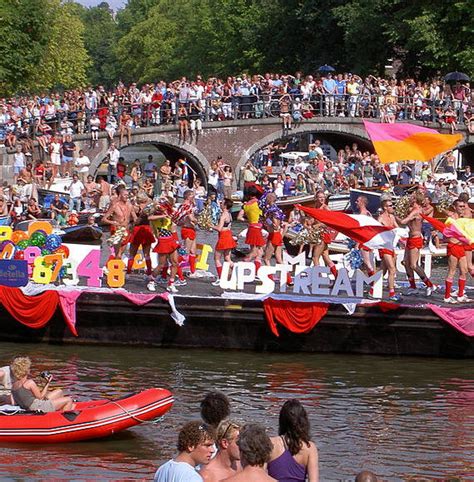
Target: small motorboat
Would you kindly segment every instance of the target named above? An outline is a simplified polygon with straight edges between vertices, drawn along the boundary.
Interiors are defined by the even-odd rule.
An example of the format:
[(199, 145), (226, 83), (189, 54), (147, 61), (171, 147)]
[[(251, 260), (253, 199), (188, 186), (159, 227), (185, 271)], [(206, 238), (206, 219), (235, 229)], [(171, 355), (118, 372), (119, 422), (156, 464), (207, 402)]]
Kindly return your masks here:
[(21, 411), (0, 411), (0, 442), (25, 443), (65, 443), (105, 437), (129, 428), (162, 416), (171, 409), (174, 401), (172, 395), (168, 390), (160, 388), (153, 388), (138, 393), (111, 400), (105, 400), (77, 402), (75, 411), (44, 413)]
[(63, 234), (61, 234), (62, 241), (65, 243), (92, 244), (101, 244), (101, 240), (103, 233), (102, 229), (98, 227), (89, 225), (80, 224), (75, 226), (65, 227), (62, 228)]

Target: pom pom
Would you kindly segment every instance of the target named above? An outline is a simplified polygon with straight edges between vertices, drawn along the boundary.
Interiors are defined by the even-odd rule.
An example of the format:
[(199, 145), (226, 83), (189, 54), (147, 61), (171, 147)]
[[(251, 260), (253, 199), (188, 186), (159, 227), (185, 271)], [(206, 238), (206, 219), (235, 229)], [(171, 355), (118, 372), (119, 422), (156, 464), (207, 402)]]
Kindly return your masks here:
[(46, 239), (44, 246), (47, 249), (51, 251), (55, 251), (61, 246), (62, 240), (60, 236), (55, 234), (50, 234)]
[(45, 243), (47, 238), (45, 232), (41, 230), (37, 230), (31, 235), (30, 239), (30, 243), (32, 246), (43, 247)]
[(411, 197), (408, 195), (404, 195), (396, 201), (394, 208), (395, 214), (397, 217), (404, 218), (408, 215), (410, 211), (411, 201)]

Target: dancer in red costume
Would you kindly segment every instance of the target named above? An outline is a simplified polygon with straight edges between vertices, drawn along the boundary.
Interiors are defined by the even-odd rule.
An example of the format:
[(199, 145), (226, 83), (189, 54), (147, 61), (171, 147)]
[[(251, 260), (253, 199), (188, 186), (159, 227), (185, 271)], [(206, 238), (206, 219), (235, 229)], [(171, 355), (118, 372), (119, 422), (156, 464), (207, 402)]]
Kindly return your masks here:
[[(388, 279), (389, 297), (390, 301), (399, 302), (401, 297), (395, 293), (396, 264), (395, 251), (390, 249), (383, 248), (378, 250), (382, 263), (383, 276), (388, 271)], [(378, 220), (382, 225), (392, 229), (398, 226), (394, 213), (394, 205), (392, 200), (384, 200), (381, 204), (383, 211), (378, 218)]]
[(214, 257), (217, 273), (217, 279), (212, 284), (219, 287), (222, 270), (222, 259), (226, 262), (231, 263), (231, 250), (236, 247), (237, 244), (232, 235), (231, 227), (232, 217), (230, 211), (234, 202), (229, 199), (224, 199), (221, 204), (222, 212), (217, 226), (213, 226), (213, 229), (218, 232), (218, 240), (215, 246), (214, 253)]
[(195, 228), (197, 221), (194, 214), (195, 210), (195, 193), (191, 190), (184, 191), (183, 202), (176, 212), (175, 221), (181, 228), (181, 239), (183, 240), (184, 246), (188, 254), (190, 270), (190, 277), (192, 277), (196, 270), (196, 230)]
[(146, 274), (150, 277), (152, 271), (151, 255), (150, 257), (151, 246), (156, 240), (149, 223), (147, 206), (151, 204), (151, 200), (144, 192), (140, 192), (137, 196), (136, 201), (136, 213), (137, 217), (130, 240), (129, 255), (127, 266), (127, 274), (131, 273), (135, 257), (141, 245), (146, 265)]
[[(467, 263), (465, 247), (458, 239), (451, 237), (447, 239), (448, 243), (447, 247), (448, 263), (448, 272), (445, 285), (444, 303), (454, 304), (468, 302), (472, 301), (465, 294), (466, 277), (468, 272), (468, 263)], [(449, 218), (447, 219), (446, 224), (449, 224), (450, 220), (455, 220), (464, 217), (466, 206), (465, 202), (458, 199), (453, 204), (454, 210)], [(457, 298), (452, 297), (451, 291), (456, 270), (459, 270), (458, 289)]]
[(423, 218), (421, 218), (423, 201), (423, 194), (418, 191), (412, 199), (412, 205), (410, 213), (403, 219), (397, 218), (398, 224), (407, 225), (409, 229), (409, 235), (406, 246), (404, 260), (404, 265), (410, 285), (406, 295), (415, 295), (419, 293), (416, 287), (415, 278), (415, 271), (426, 286), (426, 296), (430, 296), (437, 288), (427, 276), (424, 270), (419, 264), (420, 252), (424, 244), (422, 233), (422, 224)]
[(245, 261), (254, 261), (257, 274), (261, 264), (261, 262), (263, 247), (266, 243), (263, 237), (261, 219), (262, 212), (259, 206), (257, 197), (259, 192), (255, 186), (250, 186), (248, 189), (248, 194), (249, 200), (244, 204), (243, 208), (238, 215), (238, 220), (242, 221), (247, 220), (248, 226), (247, 234), (245, 243), (250, 246), (250, 251)]
[[(328, 232), (324, 232), (322, 239), (320, 243), (314, 245), (312, 256), (313, 265), (318, 267), (321, 256), (326, 265), (334, 276), (337, 277), (338, 272), (334, 262), (330, 259), (329, 254), (328, 246), (331, 241), (331, 236)], [(318, 190), (315, 195), (315, 203), (314, 207), (318, 209), (325, 210), (330, 210), (326, 202), (326, 196), (323, 190)], [(317, 222), (316, 222), (318, 224), (322, 224)]]

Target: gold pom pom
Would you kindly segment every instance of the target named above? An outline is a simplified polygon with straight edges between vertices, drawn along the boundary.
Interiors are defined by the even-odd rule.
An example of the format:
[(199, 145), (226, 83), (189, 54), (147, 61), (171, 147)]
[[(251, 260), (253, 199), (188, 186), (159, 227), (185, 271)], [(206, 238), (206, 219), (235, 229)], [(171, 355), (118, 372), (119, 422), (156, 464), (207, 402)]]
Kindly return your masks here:
[(404, 195), (396, 201), (394, 208), (395, 215), (400, 218), (405, 218), (410, 212), (411, 201), (411, 197), (408, 195)]

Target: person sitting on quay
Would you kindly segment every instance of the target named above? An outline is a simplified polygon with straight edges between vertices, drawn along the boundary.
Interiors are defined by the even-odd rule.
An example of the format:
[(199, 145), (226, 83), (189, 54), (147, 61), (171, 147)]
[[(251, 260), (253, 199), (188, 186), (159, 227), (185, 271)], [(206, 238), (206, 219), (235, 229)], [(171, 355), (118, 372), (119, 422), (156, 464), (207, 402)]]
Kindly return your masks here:
[(74, 410), (75, 405), (71, 397), (64, 396), (62, 390), (56, 389), (48, 392), (49, 386), (53, 378), (50, 374), (45, 385), (41, 391), (35, 381), (29, 378), (31, 365), (31, 361), (29, 357), (22, 357), (20, 356), (13, 359), (10, 368), (13, 379), (11, 394), (15, 403), (25, 410), (36, 411), (47, 413), (61, 410), (66, 411)]
[(278, 479), (269, 476), (265, 469), (265, 464), (269, 461), (273, 446), (269, 436), (267, 434), (264, 427), (258, 424), (248, 424), (240, 431), (238, 442), (242, 471), (224, 480), (228, 482), (274, 482)]
[(216, 439), (217, 455), (205, 466), (199, 472), (205, 482), (218, 482), (234, 475), (241, 469), (239, 462), (240, 458), (240, 452), (237, 443), (239, 435), (240, 426), (235, 422), (228, 420), (224, 420), (218, 425)]
[(203, 424), (199, 421), (192, 421), (185, 424), (179, 432), (177, 445), (178, 455), (161, 466), (156, 472), (154, 478), (154, 482), (203, 482), (203, 479), (196, 470), (196, 466), (201, 465), (205, 465), (209, 463), (214, 452), (215, 431), (213, 427)]

